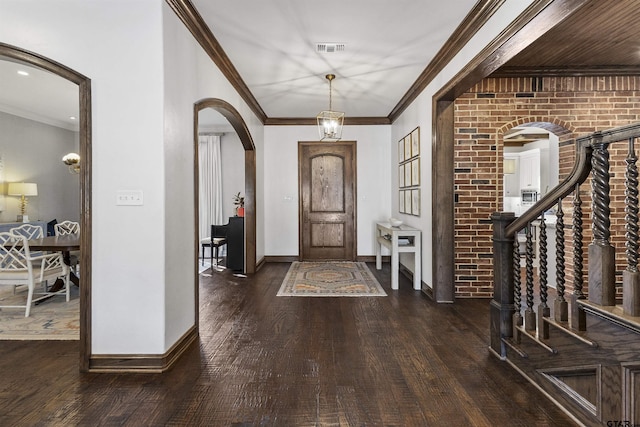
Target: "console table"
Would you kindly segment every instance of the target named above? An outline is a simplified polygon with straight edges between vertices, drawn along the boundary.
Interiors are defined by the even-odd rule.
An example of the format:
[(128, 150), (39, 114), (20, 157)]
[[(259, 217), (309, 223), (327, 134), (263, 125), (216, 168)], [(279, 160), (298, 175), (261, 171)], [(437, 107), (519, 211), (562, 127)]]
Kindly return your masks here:
[(382, 267), (381, 250), (382, 246), (387, 247), (391, 252), (391, 289), (398, 289), (399, 253), (414, 253), (414, 259), (413, 288), (416, 290), (421, 290), (421, 231), (415, 228), (404, 225), (394, 227), (389, 223), (376, 223), (376, 267), (379, 271)]

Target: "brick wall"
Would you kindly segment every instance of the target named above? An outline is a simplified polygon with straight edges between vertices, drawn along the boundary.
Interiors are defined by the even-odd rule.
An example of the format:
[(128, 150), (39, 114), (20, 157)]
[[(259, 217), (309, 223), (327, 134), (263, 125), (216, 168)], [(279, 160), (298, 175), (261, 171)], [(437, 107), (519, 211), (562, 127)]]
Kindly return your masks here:
[[(502, 210), (503, 172), (503, 133), (516, 126), (532, 125), (550, 130), (560, 138), (560, 182), (568, 175), (574, 164), (574, 139), (594, 132), (640, 121), (640, 77), (621, 76), (617, 77), (571, 77), (491, 78), (485, 79), (455, 101), (455, 273), (457, 297), (490, 297), (492, 293), (492, 226), (489, 218), (492, 212)], [(626, 155), (626, 144), (611, 146), (612, 189), (615, 194), (611, 201), (612, 212), (622, 220), (612, 218), (612, 228), (616, 229), (611, 242), (616, 247), (619, 275), (624, 267), (624, 180), (624, 159)], [(568, 200), (563, 203), (566, 237), (568, 245), (565, 260), (568, 288), (571, 289), (572, 275), (571, 228), (572, 202)], [(589, 218), (590, 184), (585, 182), (580, 189), (585, 217), (585, 250), (591, 239)], [(549, 236), (549, 244), (554, 244), (556, 236)]]

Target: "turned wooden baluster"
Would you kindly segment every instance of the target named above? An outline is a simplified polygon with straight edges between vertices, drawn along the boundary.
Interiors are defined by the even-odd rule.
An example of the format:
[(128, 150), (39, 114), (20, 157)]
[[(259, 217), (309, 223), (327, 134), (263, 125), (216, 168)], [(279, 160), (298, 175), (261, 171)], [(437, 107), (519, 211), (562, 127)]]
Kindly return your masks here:
[(625, 314), (633, 316), (640, 316), (640, 274), (638, 271), (638, 242), (639, 238), (638, 233), (638, 170), (636, 165), (637, 161), (634, 144), (635, 138), (629, 138), (629, 151), (626, 159), (625, 188), (625, 196), (626, 245), (627, 267), (623, 274), (623, 309)]
[(516, 235), (513, 245), (513, 276), (514, 298), (514, 307), (515, 311), (513, 315), (513, 334), (514, 340), (518, 343), (520, 343), (520, 334), (518, 329), (523, 323), (523, 318), (521, 312), (522, 307), (521, 302), (522, 298), (521, 293), (521, 273), (520, 262), (519, 243)]
[(562, 199), (558, 200), (556, 231), (556, 284), (557, 296), (554, 302), (554, 320), (565, 322), (568, 320), (568, 304), (565, 298), (565, 264), (564, 259), (565, 253), (564, 249), (565, 245), (564, 232), (564, 214), (562, 208)]
[(574, 274), (574, 289), (572, 297), (572, 318), (571, 327), (576, 330), (582, 331), (586, 331), (586, 316), (584, 311), (579, 306), (577, 301), (585, 299), (583, 291), (583, 231), (582, 208), (582, 201), (580, 195), (580, 184), (577, 184), (574, 191), (573, 210), (573, 225), (572, 223), (574, 252), (573, 251)]
[(540, 303), (538, 307), (538, 332), (540, 337), (547, 340), (549, 337), (549, 324), (543, 320), (550, 316), (550, 309), (547, 304), (548, 294), (548, 279), (547, 256), (547, 235), (544, 214), (543, 212), (540, 219), (539, 234), (539, 267), (540, 297)]
[(592, 224), (593, 234), (593, 240), (589, 247), (589, 301), (605, 306), (615, 306), (615, 252), (609, 241), (610, 235), (610, 184), (608, 144), (602, 142), (602, 135), (596, 132), (593, 136), (592, 177), (592, 202), (593, 220)]
[(534, 253), (533, 249), (532, 226), (529, 222), (526, 228), (526, 250), (525, 254), (526, 264), (526, 303), (527, 307), (525, 310), (525, 330), (530, 331), (536, 331), (536, 314), (533, 309), (534, 301), (534, 290), (533, 259)]

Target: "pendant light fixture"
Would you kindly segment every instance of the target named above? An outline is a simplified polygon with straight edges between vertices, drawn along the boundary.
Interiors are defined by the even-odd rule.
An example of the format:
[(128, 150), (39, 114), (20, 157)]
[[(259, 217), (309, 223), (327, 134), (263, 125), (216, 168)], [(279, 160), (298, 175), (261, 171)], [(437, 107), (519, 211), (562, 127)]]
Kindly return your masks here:
[(320, 138), (321, 141), (337, 141), (341, 138), (344, 116), (343, 112), (332, 111), (332, 82), (335, 78), (335, 74), (328, 74), (324, 77), (329, 81), (329, 110), (320, 112), (317, 116), (317, 121)]

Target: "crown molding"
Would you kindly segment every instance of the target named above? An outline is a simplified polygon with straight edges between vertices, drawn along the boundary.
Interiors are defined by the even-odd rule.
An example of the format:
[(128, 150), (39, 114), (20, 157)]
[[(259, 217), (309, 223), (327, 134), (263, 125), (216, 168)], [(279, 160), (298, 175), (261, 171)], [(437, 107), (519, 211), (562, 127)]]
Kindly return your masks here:
[(250, 108), (263, 124), (267, 118), (266, 114), (261, 107), (247, 86), (223, 49), (197, 10), (189, 0), (165, 0), (194, 37), (207, 54), (237, 91)]
[(407, 108), (438, 74), (469, 41), (477, 32), (503, 4), (506, 0), (479, 0), (465, 18), (438, 52), (418, 78), (388, 115), (391, 122), (395, 121), (403, 111)]
[[(317, 126), (317, 118), (287, 118), (279, 117), (277, 118), (267, 118), (263, 124), (267, 126)], [(392, 121), (387, 117), (344, 117), (344, 126), (351, 126), (356, 125), (360, 126), (367, 125), (390, 125)]]

